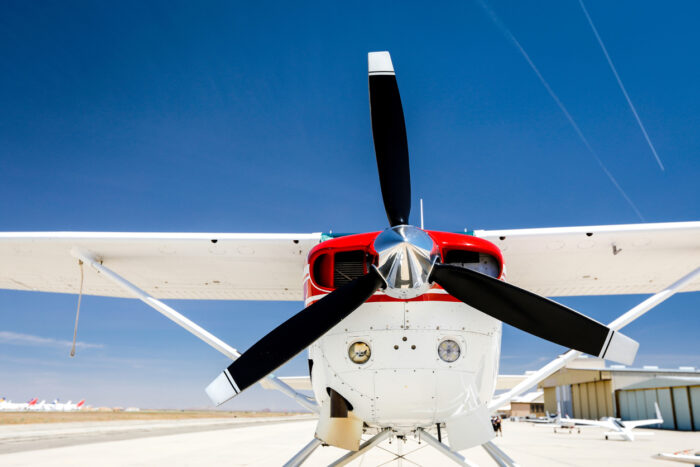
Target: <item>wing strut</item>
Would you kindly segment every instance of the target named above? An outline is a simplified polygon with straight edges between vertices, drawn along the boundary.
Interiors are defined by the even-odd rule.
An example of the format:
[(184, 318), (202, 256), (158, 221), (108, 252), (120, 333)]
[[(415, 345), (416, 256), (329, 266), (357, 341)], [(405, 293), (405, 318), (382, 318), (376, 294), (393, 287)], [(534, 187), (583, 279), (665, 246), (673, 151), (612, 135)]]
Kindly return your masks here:
[[(488, 409), (492, 412), (506, 404), (555, 372), (562, 368), (570, 361), (581, 355), (581, 352), (574, 350), (569, 350), (526, 378), (507, 392), (500, 395), (491, 401), (488, 405)], [(638, 318), (670, 297), (681, 290), (687, 284), (698, 276), (700, 276), (700, 267), (698, 267), (663, 290), (651, 296), (610, 323), (608, 327), (614, 331), (617, 331)]]
[[(111, 270), (102, 265), (93, 254), (80, 249), (74, 248), (70, 252), (76, 258), (88, 264), (100, 274), (162, 314), (230, 359), (234, 360), (241, 356), (241, 353), (161, 301), (151, 296)], [(315, 401), (303, 394), (299, 393), (270, 373), (265, 377), (269, 383), (286, 395), (292, 398), (299, 404), (317, 414), (320, 410)]]
[(76, 348), (76, 344), (78, 325), (79, 316), (83, 292), (84, 276), (83, 261), (79, 259), (78, 262), (80, 270), (80, 281), (78, 301), (76, 315), (74, 330), (74, 334), (70, 354), (71, 358), (75, 356)]

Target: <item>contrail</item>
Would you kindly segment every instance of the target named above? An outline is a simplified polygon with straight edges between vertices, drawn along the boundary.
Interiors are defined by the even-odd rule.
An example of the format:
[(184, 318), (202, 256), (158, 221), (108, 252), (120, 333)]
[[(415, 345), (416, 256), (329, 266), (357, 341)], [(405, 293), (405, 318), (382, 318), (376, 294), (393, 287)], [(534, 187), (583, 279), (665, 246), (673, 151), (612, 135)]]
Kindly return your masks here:
[(580, 5), (597, 40), (613, 73), (622, 92), (650, 148), (656, 160), (662, 171), (665, 170), (664, 166), (661, 161), (637, 112), (622, 82), (602, 40), (596, 28), (593, 23), (591, 18), (584, 5), (583, 0), (579, 0)]
[[(19, 333), (8, 331), (0, 331), (0, 343), (11, 344), (37, 346), (70, 347), (72, 346), (72, 342), (65, 340), (61, 340), (33, 335)], [(100, 344), (95, 344), (82, 342), (78, 342), (77, 346), (84, 348), (103, 348), (104, 346)]]
[(483, 0), (476, 0), (486, 12), (494, 23), (501, 31), (515, 46), (529, 65), (549, 94), (563, 113), (589, 152), (594, 158), (603, 171), (616, 188), (621, 195), (634, 211), (641, 221), (646, 221), (639, 210), (614, 177), (591, 146), (569, 112), (544, 78), (532, 60), (519, 42), (510, 31)]

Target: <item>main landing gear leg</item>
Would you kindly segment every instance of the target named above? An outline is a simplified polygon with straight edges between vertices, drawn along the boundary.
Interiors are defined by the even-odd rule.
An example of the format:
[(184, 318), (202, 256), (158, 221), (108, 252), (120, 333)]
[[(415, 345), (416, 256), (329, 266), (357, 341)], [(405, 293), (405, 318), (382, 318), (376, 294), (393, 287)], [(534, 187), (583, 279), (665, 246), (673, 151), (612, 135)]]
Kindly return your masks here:
[(446, 445), (439, 441), (431, 435), (421, 428), (418, 429), (420, 440), (424, 441), (433, 447), (444, 455), (460, 465), (468, 467), (477, 467), (476, 465), (470, 462), (457, 452), (451, 449)]
[(502, 450), (493, 443), (490, 441), (481, 445), (486, 451), (494, 460), (499, 466), (504, 467), (519, 467), (519, 465)]
[(352, 451), (343, 456), (333, 463), (329, 464), (329, 467), (336, 467), (345, 465), (356, 458), (362, 455), (392, 435), (392, 429), (387, 428), (360, 445), (359, 451)]
[(306, 460), (322, 443), (322, 441), (316, 438), (315, 438), (305, 446), (293, 457), (286, 463), (285, 462), (284, 467), (297, 467), (302, 465)]

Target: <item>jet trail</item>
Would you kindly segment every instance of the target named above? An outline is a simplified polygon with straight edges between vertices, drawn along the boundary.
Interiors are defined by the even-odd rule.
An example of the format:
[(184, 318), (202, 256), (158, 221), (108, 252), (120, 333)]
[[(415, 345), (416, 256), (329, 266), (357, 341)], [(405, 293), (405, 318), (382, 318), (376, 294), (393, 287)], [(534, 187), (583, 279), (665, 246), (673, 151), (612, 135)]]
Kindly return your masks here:
[(563, 113), (589, 152), (594, 158), (600, 167), (621, 195), (634, 211), (641, 221), (646, 221), (639, 210), (614, 177), (597, 154), (593, 149), (575, 121), (564, 105), (552, 89), (522, 46), (519, 42), (506, 26), (502, 23), (493, 10), (486, 4), (484, 0), (476, 0), (480, 5), (488, 14), (490, 18), (501, 31), (515, 46), (531, 68), (554, 101)]
[(622, 92), (650, 148), (656, 160), (662, 171), (665, 170), (664, 166), (661, 161), (637, 112), (622, 82), (602, 40), (596, 28), (593, 23), (591, 18), (584, 5), (583, 0), (579, 0), (580, 5), (597, 40), (613, 73)]

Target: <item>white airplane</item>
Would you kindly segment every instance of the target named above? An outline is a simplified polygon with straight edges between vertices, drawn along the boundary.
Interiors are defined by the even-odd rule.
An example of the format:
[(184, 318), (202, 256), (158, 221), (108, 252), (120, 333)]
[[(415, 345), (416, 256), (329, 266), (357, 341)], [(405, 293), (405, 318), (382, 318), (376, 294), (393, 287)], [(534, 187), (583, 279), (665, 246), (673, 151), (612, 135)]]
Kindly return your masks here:
[(0, 401), (0, 411), (21, 411), (28, 410), (37, 403), (38, 399), (34, 398), (25, 403), (14, 403), (3, 398)]
[(522, 419), (522, 420), (532, 424), (542, 424), (549, 425), (558, 424), (560, 421), (560, 415), (559, 413), (552, 415), (547, 412), (545, 417), (541, 417), (534, 419)]
[(656, 418), (652, 419), (623, 421), (619, 418), (605, 417), (600, 420), (574, 419), (567, 417), (560, 419), (559, 427), (571, 429), (577, 428), (580, 433), (580, 427), (585, 426), (592, 426), (606, 428), (611, 431), (604, 432), (604, 436), (607, 441), (611, 437), (619, 437), (627, 441), (634, 441), (635, 435), (640, 436), (649, 436), (653, 434), (648, 432), (633, 432), (632, 429), (642, 426), (663, 424), (663, 419), (659, 409), (658, 403), (655, 403)]
[(83, 406), (85, 402), (84, 398), (76, 404), (69, 401), (66, 403), (60, 403), (56, 398), (52, 403), (44, 404), (41, 410), (48, 411), (58, 411), (63, 412), (80, 410)]
[(45, 400), (41, 401), (29, 406), (26, 410), (31, 411), (46, 411), (45, 406), (46, 408), (47, 404)]
[(76, 403), (72, 403), (72, 401), (69, 401), (62, 406), (61, 410), (64, 411), (76, 411), (80, 410), (84, 407), (85, 401), (85, 399), (83, 399)]
[(562, 419), (562, 412), (561, 403), (557, 401), (557, 411), (554, 415), (546, 411), (546, 417), (539, 418), (535, 419), (525, 419), (526, 422), (533, 424), (555, 425), (554, 431), (556, 432), (556, 427), (568, 428), (570, 427), (562, 422), (568, 419), (568, 416)]
[[(410, 224), (411, 196), (408, 150), (402, 106), (392, 62), (388, 52), (374, 52), (368, 56), (371, 121), (380, 183), (389, 229), (356, 235), (310, 234), (23, 232), (0, 233), (0, 288), (138, 298), (231, 359), (233, 363), (206, 388), (211, 399), (219, 405), (262, 380), (320, 416), (314, 437), (287, 465), (299, 465), (324, 443), (349, 450), (337, 465), (350, 461), (388, 438), (414, 434), (460, 465), (470, 465), (457, 451), (480, 445), (500, 464), (517, 465), (492, 442), (491, 413), (559, 369), (583, 352), (630, 365), (639, 345), (619, 330), (678, 291), (700, 291), (700, 222), (486, 231), (455, 233), (426, 230)], [(159, 299), (240, 300), (303, 300), (305, 308), (242, 353), (165, 304)], [(567, 352), (496, 396), (502, 322), (569, 348)], [(606, 326), (543, 296), (626, 294), (655, 294)], [(271, 373), (307, 348), (313, 398), (299, 392)], [(440, 441), (442, 425), (447, 429), (449, 445)], [(428, 430), (437, 426), (437, 440)]]
[(696, 465), (700, 465), (700, 453), (693, 449), (690, 449), (672, 453), (659, 453), (651, 457), (656, 459), (672, 461), (676, 462)]

